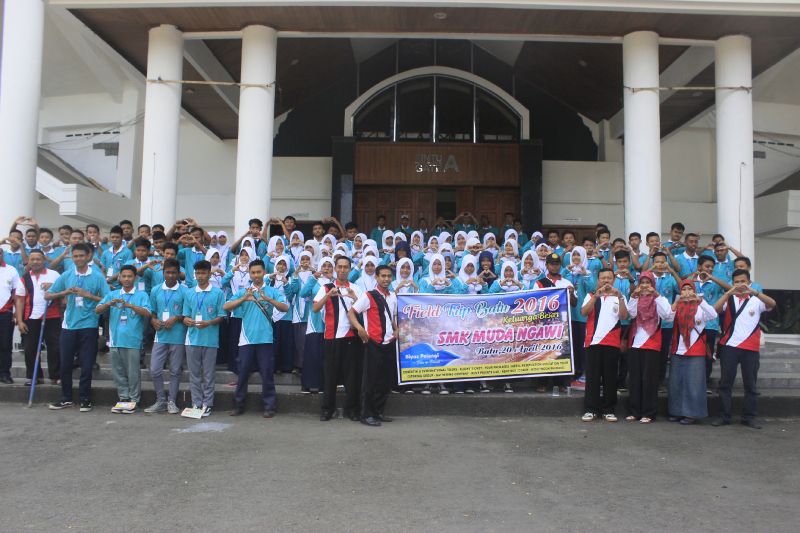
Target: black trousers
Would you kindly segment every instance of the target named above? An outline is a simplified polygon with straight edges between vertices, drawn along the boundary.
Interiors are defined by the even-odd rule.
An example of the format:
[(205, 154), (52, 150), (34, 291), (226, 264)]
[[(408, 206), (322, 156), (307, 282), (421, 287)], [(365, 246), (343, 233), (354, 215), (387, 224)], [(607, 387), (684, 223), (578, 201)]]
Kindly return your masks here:
[[(61, 333), (61, 318), (51, 318), (45, 320), (44, 328), (43, 343), (47, 348), (48, 377), (52, 380), (59, 379), (60, 375), (60, 360), (59, 341)], [(28, 326), (29, 333), (23, 338), (26, 367), (26, 376), (29, 380), (33, 378), (33, 374), (38, 346), (39, 337), (42, 324), (42, 318), (37, 319), (30, 319), (24, 322)], [(40, 360), (40, 364), (37, 379), (43, 378), (43, 373)]]
[(628, 376), (629, 369), (628, 356), (629, 351), (627, 348), (630, 325), (623, 325), (621, 328), (621, 344), (625, 347), (625, 351), (620, 350), (620, 353), (618, 363), (618, 372), (617, 379), (618, 387), (625, 388)]
[(11, 311), (0, 313), (0, 377), (10, 377), (12, 362), (12, 356), (14, 325), (13, 318), (13, 314)]
[(659, 368), (659, 384), (663, 384), (666, 379), (667, 370), (670, 358), (670, 350), (673, 332), (673, 328), (662, 328), (662, 346), (660, 351)]
[(638, 419), (644, 417), (655, 419), (657, 412), (660, 359), (660, 352), (655, 350), (647, 350), (632, 348), (627, 352), (628, 364), (629, 412)]
[(745, 393), (742, 416), (742, 420), (749, 420), (757, 417), (757, 400), (758, 394), (756, 385), (758, 372), (760, 364), (760, 356), (759, 352), (726, 346), (722, 346), (720, 354), (721, 378), (719, 387), (720, 409), (720, 414), (723, 419), (729, 421), (731, 417), (732, 407), (732, 387), (737, 374), (738, 366), (741, 365), (743, 385)]
[(363, 376), (361, 388), (361, 418), (368, 418), (383, 414), (388, 396), (392, 387), (396, 382), (396, 343), (386, 344), (379, 344), (371, 340), (367, 343), (363, 367)]
[(345, 415), (350, 416), (358, 415), (360, 408), (360, 387), (362, 375), (362, 365), (364, 350), (361, 340), (357, 337), (348, 337), (323, 341), (324, 363), (324, 386), (321, 410), (323, 414), (333, 414), (336, 408), (336, 389), (341, 375), (346, 391), (346, 398), (344, 407)]
[[(601, 345), (594, 345), (587, 348), (585, 373), (586, 377), (585, 396), (585, 410), (597, 415), (614, 414), (617, 401), (617, 368), (620, 348)], [(604, 392), (601, 399), (601, 384)]]

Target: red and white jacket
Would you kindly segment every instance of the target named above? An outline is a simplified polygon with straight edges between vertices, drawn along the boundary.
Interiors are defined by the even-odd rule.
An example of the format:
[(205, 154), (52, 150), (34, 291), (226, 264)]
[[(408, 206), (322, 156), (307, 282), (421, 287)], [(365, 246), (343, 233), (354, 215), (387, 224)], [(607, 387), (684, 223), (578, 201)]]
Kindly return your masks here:
[[(590, 312), (587, 317), (585, 344), (586, 348), (596, 345), (601, 345), (619, 348), (621, 340), (621, 326), (619, 316), (620, 305), (627, 305), (623, 295), (621, 303), (617, 296), (601, 296), (596, 300), (594, 308)], [(590, 301), (593, 293), (588, 293), (582, 305), (584, 305)]]
[(688, 349), (680, 333), (680, 329), (676, 321), (673, 328), (673, 335), (670, 352), (672, 354), (686, 356), (707, 356), (706, 332), (705, 331), (706, 323), (716, 318), (717, 314), (713, 307), (704, 300), (701, 300), (695, 315), (694, 325), (690, 335), (690, 345)]
[(758, 352), (760, 348), (761, 331), (759, 325), (761, 314), (767, 311), (766, 305), (757, 297), (748, 295), (743, 298), (733, 294), (723, 306), (721, 321), (722, 335), (719, 342), (723, 345)]
[[(353, 305), (353, 309), (357, 312), (362, 314), (364, 321), (364, 327), (368, 333), (370, 339), (375, 342), (381, 344), (392, 344), (394, 333), (393, 323), (397, 312), (397, 299), (394, 292), (384, 293), (378, 289), (365, 292)], [(376, 297), (375, 293), (379, 293), (385, 303), (385, 307)]]
[[(321, 311), (323, 316), (324, 324), (324, 340), (330, 340), (355, 336), (355, 332), (351, 326), (347, 314), (353, 303), (363, 295), (363, 291), (357, 286), (351, 283), (340, 284), (337, 280), (334, 285), (342, 291), (343, 290), (354, 296), (355, 300), (342, 296), (329, 298), (325, 303)], [(314, 298), (315, 302), (322, 300), (327, 292), (334, 286), (332, 283), (319, 288)]]
[[(635, 331), (628, 335), (631, 343), (631, 348), (646, 350), (660, 351), (662, 344), (662, 337), (660, 323), (653, 335), (649, 335), (645, 329), (637, 325)], [(655, 299), (656, 311), (660, 320), (671, 321), (674, 316), (669, 301), (663, 296), (659, 296)], [(627, 308), (631, 319), (637, 318), (639, 298), (630, 298), (627, 303)]]

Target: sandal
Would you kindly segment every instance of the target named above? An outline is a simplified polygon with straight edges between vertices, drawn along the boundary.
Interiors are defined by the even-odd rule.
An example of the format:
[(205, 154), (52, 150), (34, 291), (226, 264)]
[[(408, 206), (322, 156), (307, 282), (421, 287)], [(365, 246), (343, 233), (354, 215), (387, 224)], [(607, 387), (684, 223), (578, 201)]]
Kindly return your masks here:
[(618, 419), (615, 414), (611, 413), (610, 413), (603, 415), (606, 421), (614, 423), (618, 421)]
[(636, 416), (630, 415), (625, 418), (626, 421), (634, 421), (638, 418), (634, 417)]
[(640, 419), (640, 423), (645, 424), (649, 424), (653, 422), (652, 418), (644, 417)]
[(597, 418), (596, 414), (590, 412), (586, 412), (582, 417), (581, 420), (584, 422), (589, 422), (593, 421)]

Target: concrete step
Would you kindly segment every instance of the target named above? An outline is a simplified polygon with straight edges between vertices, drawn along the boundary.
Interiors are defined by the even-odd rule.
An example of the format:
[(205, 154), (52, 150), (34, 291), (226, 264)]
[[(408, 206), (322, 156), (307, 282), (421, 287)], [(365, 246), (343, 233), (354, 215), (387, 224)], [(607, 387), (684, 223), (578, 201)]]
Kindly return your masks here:
[[(583, 411), (583, 394), (579, 392), (553, 397), (548, 393), (517, 392), (512, 394), (497, 392), (492, 394), (454, 395), (391, 394), (388, 401), (387, 412), (390, 416), (474, 416), (494, 417), (537, 416), (578, 417)], [(766, 417), (791, 417), (800, 415), (800, 390), (772, 389), (761, 393), (759, 400), (759, 413)], [(321, 394), (301, 394), (296, 386), (277, 386), (279, 413), (300, 413), (315, 417), (320, 413)], [(93, 400), (98, 409), (109, 409), (117, 400), (116, 389), (112, 381), (93, 381)], [(27, 403), (29, 389), (19, 381), (12, 385), (0, 385), (0, 401), (23, 405)], [(215, 418), (226, 413), (233, 405), (233, 389), (217, 385), (215, 397)], [(34, 407), (42, 409), (46, 408), (46, 404), (60, 399), (60, 387), (49, 385), (37, 386)], [(260, 385), (254, 385), (248, 390), (247, 409), (253, 412), (261, 412)], [(148, 406), (155, 400), (151, 383), (143, 383), (142, 406)], [(183, 407), (190, 404), (190, 394), (184, 385), (179, 395), (179, 404)], [(709, 396), (709, 416), (715, 416), (718, 408), (717, 396)], [(667, 408), (667, 395), (659, 395), (659, 413), (665, 416)], [(626, 395), (622, 394), (619, 400), (618, 415), (626, 413)], [(741, 394), (737, 391), (734, 395), (734, 412), (738, 413), (741, 408)], [(344, 394), (338, 394), (337, 405), (343, 406)]]

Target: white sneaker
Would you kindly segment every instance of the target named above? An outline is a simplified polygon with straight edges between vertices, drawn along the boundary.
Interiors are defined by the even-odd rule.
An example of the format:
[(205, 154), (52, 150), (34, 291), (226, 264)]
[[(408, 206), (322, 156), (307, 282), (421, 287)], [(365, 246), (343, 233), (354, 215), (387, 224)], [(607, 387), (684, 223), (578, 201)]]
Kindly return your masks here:
[(170, 400), (167, 405), (167, 412), (170, 414), (179, 414), (181, 411), (174, 401)]
[(144, 410), (144, 412), (149, 414), (165, 412), (167, 411), (167, 404), (162, 401), (156, 401), (154, 404)]
[(212, 407), (210, 406), (203, 405), (202, 408), (203, 410), (202, 417), (208, 417), (211, 415)]
[(597, 417), (597, 415), (593, 414), (595, 413), (587, 412), (580, 419), (584, 422), (589, 422), (594, 421)]
[(608, 422), (614, 423), (618, 421), (618, 419), (615, 414), (611, 413), (604, 415), (605, 420)]
[(430, 395), (431, 393), (431, 389), (430, 385), (426, 385), (421, 392), (421, 394), (426, 395)]
[(504, 392), (507, 393), (513, 393), (514, 391), (510, 383), (506, 383), (504, 386)]
[(442, 395), (446, 395), (450, 394), (450, 391), (443, 385), (441, 385), (439, 390), (438, 394)]

